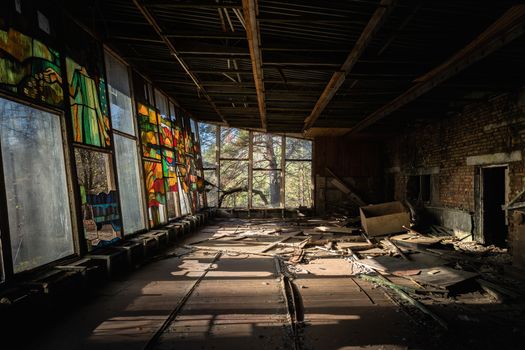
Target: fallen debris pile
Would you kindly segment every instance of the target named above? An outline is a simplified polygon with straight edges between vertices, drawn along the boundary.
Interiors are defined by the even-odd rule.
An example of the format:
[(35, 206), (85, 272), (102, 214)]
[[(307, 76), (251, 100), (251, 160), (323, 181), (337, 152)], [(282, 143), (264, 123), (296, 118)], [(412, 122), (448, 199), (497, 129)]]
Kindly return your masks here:
[[(292, 281), (295, 276), (307, 274), (317, 275), (323, 267), (315, 262), (325, 259), (346, 259), (348, 268), (344, 275), (353, 276), (381, 287), (402, 305), (416, 309), (432, 319), (443, 329), (449, 328), (448, 324), (434, 309), (439, 306), (452, 304), (462, 309), (466, 299), (475, 298), (494, 303), (511, 302), (521, 299), (523, 287), (518, 280), (510, 278), (504, 273), (511, 263), (507, 250), (492, 246), (484, 246), (478, 243), (463, 241), (454, 236), (450, 230), (437, 226), (428, 227), (425, 234), (405, 226), (406, 232), (394, 235), (369, 237), (359, 226), (359, 219), (341, 216), (325, 218), (302, 218), (298, 220), (259, 219), (245, 220), (230, 219), (221, 221), (218, 227), (209, 226), (204, 230), (212, 230), (214, 235), (205, 239), (197, 239), (184, 247), (188, 249), (275, 257), (279, 261)], [(475, 319), (477, 315), (468, 315), (463, 312), (463, 319)]]

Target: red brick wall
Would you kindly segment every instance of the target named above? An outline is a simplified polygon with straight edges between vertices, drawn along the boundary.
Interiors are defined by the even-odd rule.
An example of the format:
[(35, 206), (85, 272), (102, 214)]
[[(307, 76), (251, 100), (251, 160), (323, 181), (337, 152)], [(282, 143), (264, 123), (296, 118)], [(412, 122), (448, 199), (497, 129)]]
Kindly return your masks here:
[[(497, 96), (482, 102), (477, 102), (464, 107), (462, 111), (408, 131), (403, 135), (392, 140), (386, 150), (387, 168), (399, 167), (401, 171), (395, 175), (395, 198), (401, 200), (405, 199), (407, 173), (415, 172), (419, 168), (439, 167), (438, 181), (439, 185), (439, 206), (460, 209), (471, 212), (475, 211), (475, 194), (474, 181), (476, 166), (467, 166), (466, 157), (503, 152), (508, 153), (516, 150), (523, 151), (525, 143), (525, 90), (516, 93)], [(525, 166), (523, 161), (509, 163), (510, 199), (524, 189)], [(511, 241), (513, 233), (511, 229)]]

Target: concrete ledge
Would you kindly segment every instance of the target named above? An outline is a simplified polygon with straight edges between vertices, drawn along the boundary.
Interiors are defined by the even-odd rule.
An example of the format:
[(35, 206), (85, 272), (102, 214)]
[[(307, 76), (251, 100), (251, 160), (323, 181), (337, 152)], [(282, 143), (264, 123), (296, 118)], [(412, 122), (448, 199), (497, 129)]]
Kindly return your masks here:
[(101, 260), (105, 262), (107, 269), (108, 276), (111, 278), (116, 276), (118, 274), (123, 272), (129, 268), (127, 256), (123, 250), (116, 249), (115, 247), (111, 247), (104, 249), (98, 250), (91, 254), (86, 255), (86, 257), (95, 260)]
[(162, 249), (168, 246), (168, 230), (155, 230), (147, 233), (145, 235), (152, 237), (157, 240), (158, 244), (157, 243), (158, 249)]
[(167, 224), (163, 229), (167, 231), (168, 239), (168, 243), (169, 245), (173, 245), (177, 240), (178, 235), (176, 226), (175, 226), (172, 224)]
[(72, 270), (68, 271), (60, 269), (52, 269), (36, 276), (34, 279), (27, 283), (27, 285), (36, 286), (42, 290), (45, 294), (53, 296), (69, 296), (79, 292), (85, 287), (85, 281), (83, 275), (78, 271)]
[(87, 288), (101, 285), (108, 281), (108, 275), (107, 266), (106, 262), (102, 260), (86, 258), (82, 258), (82, 259), (69, 263), (62, 265), (56, 266), (55, 268), (64, 270), (69, 271), (79, 271), (83, 276), (85, 280), (85, 284)]
[(513, 162), (522, 160), (522, 154), (520, 150), (519, 150), (508, 153), (497, 153), (474, 156), (466, 157), (466, 164), (470, 166), (478, 165), (482, 165), (499, 164)]
[(154, 256), (158, 250), (158, 241), (153, 237), (146, 235), (139, 235), (139, 236), (131, 240), (131, 241), (140, 243), (143, 246), (144, 256), (146, 258)]
[(128, 263), (130, 267), (134, 268), (138, 266), (143, 262), (144, 258), (144, 247), (142, 242), (132, 241), (125, 241), (122, 245), (114, 247), (117, 249), (123, 251), (126, 256)]

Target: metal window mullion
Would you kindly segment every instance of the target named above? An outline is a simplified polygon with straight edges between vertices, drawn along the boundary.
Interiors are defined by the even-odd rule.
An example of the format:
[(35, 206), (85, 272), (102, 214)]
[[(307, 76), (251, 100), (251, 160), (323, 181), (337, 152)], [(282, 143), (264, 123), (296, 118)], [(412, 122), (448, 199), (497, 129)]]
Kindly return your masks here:
[(253, 203), (252, 203), (253, 181), (253, 132), (249, 130), (249, 153), (248, 174), (248, 209), (252, 209)]
[(286, 137), (284, 136), (280, 136), (282, 137), (281, 144), (281, 208), (285, 209), (286, 205), (285, 196), (286, 195), (285, 186), (285, 180), (286, 182), (285, 173), (285, 167), (286, 163), (285, 157), (286, 153)]
[(215, 167), (217, 182), (217, 204), (218, 206), (221, 190), (222, 192), (222, 188), (220, 174), (220, 166), (221, 168), (220, 159), (221, 148), (220, 146), (221, 126), (216, 126), (216, 167)]

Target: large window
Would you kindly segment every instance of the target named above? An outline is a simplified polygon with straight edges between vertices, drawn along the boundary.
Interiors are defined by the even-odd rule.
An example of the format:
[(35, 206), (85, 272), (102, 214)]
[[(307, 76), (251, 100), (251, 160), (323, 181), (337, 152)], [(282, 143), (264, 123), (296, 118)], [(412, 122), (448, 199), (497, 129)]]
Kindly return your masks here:
[[(208, 205), (235, 208), (283, 208), (312, 207), (312, 142), (308, 140), (226, 127), (221, 127), (203, 123), (199, 123), (199, 130), (202, 158), (207, 195)], [(220, 150), (215, 149), (218, 143)]]
[(220, 206), (234, 208), (246, 208), (248, 205), (248, 161), (230, 160), (221, 160), (220, 165), (220, 183), (221, 193), (219, 201)]
[(225, 207), (244, 208), (248, 207), (249, 197), (249, 183), (248, 185), (250, 131), (234, 128), (220, 127), (220, 172), (220, 185), (219, 206)]
[(0, 137), (7, 204), (8, 218), (13, 267), (15, 273), (31, 269), (54, 261), (74, 253), (71, 218), (61, 124), (59, 116), (18, 103), (0, 98)]
[(312, 142), (307, 140), (286, 137), (285, 165), (285, 203), (286, 207), (312, 207), (313, 203), (312, 192), (313, 192), (311, 158), (312, 160)]
[(252, 207), (281, 207), (281, 184), (282, 180), (281, 173), (282, 147), (282, 136), (275, 136), (265, 133), (253, 133), (253, 173), (252, 196)]
[(120, 191), (120, 196), (123, 230), (125, 235), (134, 233), (145, 228), (145, 220), (143, 206), (143, 199), (140, 175), (138, 148), (132, 109), (129, 78), (127, 67), (107, 51), (105, 56), (108, 78), (108, 89), (115, 150), (115, 154), (118, 177), (118, 184)]
[(217, 133), (218, 127), (212, 124), (200, 123), (198, 127), (200, 140), (200, 148), (204, 173), (206, 197), (208, 206), (217, 206), (219, 192), (218, 192), (217, 163)]

